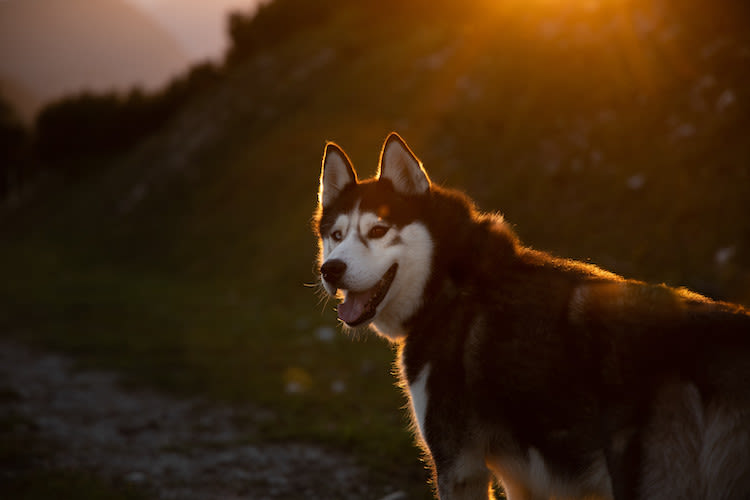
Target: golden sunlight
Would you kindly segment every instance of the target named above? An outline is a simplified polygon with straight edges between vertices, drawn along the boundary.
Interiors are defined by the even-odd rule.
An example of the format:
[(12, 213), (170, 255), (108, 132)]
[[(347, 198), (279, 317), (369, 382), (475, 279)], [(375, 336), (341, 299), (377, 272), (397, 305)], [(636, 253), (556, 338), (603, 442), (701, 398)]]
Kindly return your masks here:
[[(489, 32), (496, 31), (501, 24), (504, 30), (516, 32), (534, 50), (556, 51), (561, 56), (558, 61), (554, 57), (549, 60), (553, 65), (577, 60), (597, 60), (609, 67), (609, 74), (615, 78), (614, 85), (631, 84), (648, 94), (661, 86), (665, 71), (685, 70), (685, 59), (677, 48), (673, 29), (666, 26), (664, 10), (657, 5), (635, 0), (483, 0), (478, 6), (477, 15), (487, 14), (481, 22)], [(585, 78), (585, 72), (579, 75)], [(491, 26), (494, 18), (495, 27)]]
[(527, 19), (535, 17), (539, 19), (550, 18), (565, 18), (571, 20), (585, 20), (589, 22), (601, 22), (606, 23), (615, 15), (630, 11), (634, 2), (630, 0), (483, 0), (477, 4), (481, 6), (479, 12), (495, 13), (503, 15), (510, 12), (522, 19)]
[(478, 16), (484, 16), (505, 18), (509, 15), (514, 16), (519, 20), (526, 21), (552, 19), (606, 24), (612, 22), (615, 18), (624, 16), (629, 17), (636, 11), (650, 8), (643, 2), (637, 2), (633, 0), (481, 0), (476, 4), (476, 12)]
[(618, 5), (623, 5), (629, 3), (629, 0), (485, 0), (485, 4), (492, 5), (504, 4), (506, 6), (531, 9), (550, 9), (572, 11), (593, 12), (605, 6)]

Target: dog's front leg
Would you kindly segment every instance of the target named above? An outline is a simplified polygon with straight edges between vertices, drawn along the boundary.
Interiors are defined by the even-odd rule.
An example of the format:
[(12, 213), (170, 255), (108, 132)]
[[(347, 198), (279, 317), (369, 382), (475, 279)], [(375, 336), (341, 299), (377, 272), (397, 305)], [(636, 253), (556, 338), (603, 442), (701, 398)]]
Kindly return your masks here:
[(483, 460), (465, 455), (460, 455), (455, 459), (435, 461), (436, 482), (440, 500), (493, 500), (491, 475)]

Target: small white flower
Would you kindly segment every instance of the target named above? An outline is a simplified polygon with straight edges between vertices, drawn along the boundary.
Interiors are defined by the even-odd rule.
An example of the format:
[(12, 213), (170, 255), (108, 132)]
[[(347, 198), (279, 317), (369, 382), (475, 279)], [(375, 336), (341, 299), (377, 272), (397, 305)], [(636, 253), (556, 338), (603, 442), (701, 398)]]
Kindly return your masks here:
[(726, 265), (729, 261), (736, 253), (736, 247), (732, 245), (718, 249), (715, 254), (715, 261), (717, 265), (722, 266)]
[(717, 100), (716, 105), (716, 109), (719, 111), (723, 111), (735, 103), (736, 97), (734, 93), (731, 89), (727, 89), (721, 94)]
[(322, 326), (315, 330), (315, 335), (318, 340), (322, 342), (332, 342), (335, 336), (335, 331), (332, 327), (328, 326)]
[(628, 188), (635, 191), (639, 190), (645, 185), (646, 179), (644, 175), (639, 173), (632, 176), (627, 179), (626, 183)]

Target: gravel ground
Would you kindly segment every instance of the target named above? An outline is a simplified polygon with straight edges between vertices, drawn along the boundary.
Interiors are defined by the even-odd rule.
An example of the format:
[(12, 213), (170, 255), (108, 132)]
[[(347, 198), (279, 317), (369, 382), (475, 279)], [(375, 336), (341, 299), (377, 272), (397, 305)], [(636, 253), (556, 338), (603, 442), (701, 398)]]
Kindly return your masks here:
[(218, 407), (196, 399), (182, 400), (147, 391), (123, 389), (114, 373), (73, 370), (71, 360), (56, 354), (38, 353), (18, 344), (2, 341), (0, 345), (0, 387), (6, 396), (0, 399), (0, 415), (17, 415), (30, 421), (36, 437), (55, 444), (39, 466), (91, 471), (116, 483), (123, 481), (139, 485), (160, 499), (202, 500), (211, 499), (364, 499), (403, 500), (407, 495), (370, 482), (366, 473), (350, 456), (304, 443), (256, 444), (250, 439), (258, 425), (274, 418), (270, 412), (251, 408)]

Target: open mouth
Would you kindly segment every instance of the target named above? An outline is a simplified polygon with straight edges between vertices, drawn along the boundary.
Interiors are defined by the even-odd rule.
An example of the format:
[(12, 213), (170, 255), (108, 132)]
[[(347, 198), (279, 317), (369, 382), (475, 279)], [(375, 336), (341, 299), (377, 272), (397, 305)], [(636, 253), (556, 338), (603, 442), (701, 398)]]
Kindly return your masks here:
[(394, 263), (372, 289), (359, 292), (347, 291), (344, 302), (340, 303), (337, 309), (338, 317), (348, 325), (353, 327), (363, 324), (374, 317), (377, 307), (382, 301), (386, 295), (396, 275), (398, 264)]

